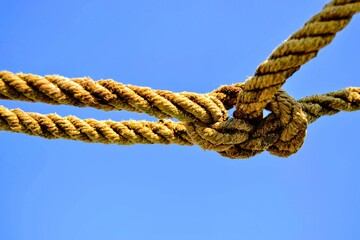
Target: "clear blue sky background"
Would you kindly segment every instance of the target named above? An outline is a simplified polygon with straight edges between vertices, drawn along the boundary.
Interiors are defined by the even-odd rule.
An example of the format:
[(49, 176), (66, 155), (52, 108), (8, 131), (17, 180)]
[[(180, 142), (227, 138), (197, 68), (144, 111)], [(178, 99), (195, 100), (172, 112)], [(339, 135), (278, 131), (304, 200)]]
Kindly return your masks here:
[[(306, 142), (297, 154), (287, 159), (278, 158), (265, 153), (246, 161), (232, 161), (210, 151), (204, 151), (198, 147), (151, 145), (124, 146), (93, 144), (62, 140), (49, 140), (0, 131), (0, 239), (6, 240), (139, 239), (174, 240), (187, 239), (227, 240), (244, 239), (360, 239), (359, 216), (360, 189), (359, 134), (360, 113), (342, 113), (332, 117), (325, 117), (309, 126)], [(14, 72), (36, 73), (40, 75), (58, 74), (70, 77), (90, 76), (95, 79), (112, 78), (120, 82), (176, 91), (208, 92), (221, 85), (244, 81), (275, 47), (301, 26), (309, 17), (318, 12), (327, 1), (240, 0), (152, 0), (117, 1), (113, 0), (71, 1), (36, 0), (1, 0), (0, 68)], [(342, 89), (349, 86), (359, 86), (360, 18), (356, 15), (349, 26), (337, 36), (333, 43), (291, 78), (284, 87), (295, 98)], [(123, 112), (103, 112), (91, 109), (5, 101), (0, 101), (1, 105), (11, 108), (20, 107), (27, 111), (46, 113), (56, 112), (63, 116), (74, 114), (82, 118), (113, 119), (153, 119), (145, 115)]]

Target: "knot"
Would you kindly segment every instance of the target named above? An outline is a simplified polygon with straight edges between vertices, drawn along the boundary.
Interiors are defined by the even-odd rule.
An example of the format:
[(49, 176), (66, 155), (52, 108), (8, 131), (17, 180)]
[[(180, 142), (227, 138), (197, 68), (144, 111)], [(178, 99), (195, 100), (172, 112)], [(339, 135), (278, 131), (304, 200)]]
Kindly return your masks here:
[[(272, 112), (264, 118), (259, 119), (255, 121), (239, 118), (234, 111), (234, 118), (230, 118), (222, 122), (217, 122), (211, 125), (207, 125), (200, 122), (190, 122), (186, 123), (187, 132), (194, 144), (197, 144), (204, 149), (217, 151), (223, 156), (231, 158), (249, 158), (266, 150), (274, 155), (282, 157), (287, 157), (297, 152), (301, 147), (305, 139), (307, 126), (307, 119), (305, 114), (302, 109), (301, 104), (291, 97), (284, 90), (279, 90), (273, 97), (270, 102), (265, 108)], [(228, 90), (231, 94), (226, 94), (223, 96), (231, 96), (236, 98), (235, 89), (225, 86), (211, 93), (219, 96)], [(228, 110), (231, 104), (237, 102), (230, 99), (219, 97)], [(239, 85), (236, 90), (238, 95), (242, 93), (242, 85)]]

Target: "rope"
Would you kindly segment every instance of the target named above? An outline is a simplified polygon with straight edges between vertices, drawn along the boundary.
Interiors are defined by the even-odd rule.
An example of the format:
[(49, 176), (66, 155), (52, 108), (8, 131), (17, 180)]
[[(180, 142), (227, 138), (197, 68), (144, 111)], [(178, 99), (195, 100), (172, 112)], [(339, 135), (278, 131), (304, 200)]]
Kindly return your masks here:
[[(305, 139), (307, 126), (322, 116), (335, 114), (341, 111), (351, 111), (360, 110), (360, 88), (350, 88), (326, 94), (310, 96), (297, 101), (280, 88), (286, 80), (304, 64), (316, 56), (319, 50), (329, 44), (334, 38), (336, 33), (346, 27), (354, 14), (360, 11), (360, 0), (335, 0), (325, 5), (321, 12), (312, 17), (305, 25), (274, 50), (267, 60), (259, 65), (254, 75), (242, 83), (221, 87), (207, 94), (200, 94), (188, 92), (175, 93), (163, 90), (155, 90), (145, 87), (127, 85), (111, 80), (94, 81), (90, 78), (68, 78), (56, 75), (42, 76), (4, 71), (0, 72), (0, 99), (40, 102), (56, 105), (62, 104), (83, 107), (91, 107), (107, 111), (116, 110), (124, 110), (148, 114), (159, 119), (159, 122), (137, 121), (100, 121), (93, 119), (80, 119), (74, 116), (61, 117), (56, 114), (43, 115), (36, 113), (28, 113), (18, 109), (10, 110), (0, 105), (0, 130), (20, 133), (52, 139), (66, 139), (98, 143), (127, 145), (136, 144), (161, 144), (198, 145), (204, 149), (217, 151), (223, 156), (231, 158), (247, 158), (265, 151), (277, 156), (286, 157), (297, 152), (301, 147)], [(227, 111), (235, 106), (234, 118), (229, 118)], [(270, 114), (263, 119), (262, 113), (263, 109), (270, 110)], [(173, 121), (167, 118), (177, 118), (180, 122)]]
[(239, 95), (235, 113), (236, 118), (259, 119), (262, 117), (262, 111), (270, 101), (274, 95), (291, 75), (298, 71), (302, 65), (317, 56), (318, 51), (330, 43), (334, 38), (336, 34), (347, 26), (354, 14), (360, 11), (360, 0), (335, 0), (324, 6), (321, 12), (315, 15), (309, 20), (305, 24), (302, 28), (293, 34), (284, 42), (274, 50), (267, 60), (260, 64), (256, 70), (254, 76), (249, 78), (245, 83), (243, 94)]

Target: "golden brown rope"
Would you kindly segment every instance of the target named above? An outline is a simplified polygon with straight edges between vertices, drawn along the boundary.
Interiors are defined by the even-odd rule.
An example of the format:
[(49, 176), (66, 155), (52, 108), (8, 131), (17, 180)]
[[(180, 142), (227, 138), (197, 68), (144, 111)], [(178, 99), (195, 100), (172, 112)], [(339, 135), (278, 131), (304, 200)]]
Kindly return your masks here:
[[(360, 88), (348, 88), (337, 92), (307, 97), (296, 101), (280, 88), (286, 80), (305, 63), (316, 56), (317, 52), (332, 41), (336, 33), (347, 25), (354, 14), (360, 11), (360, 0), (334, 0), (325, 6), (321, 12), (313, 17), (298, 31), (273, 51), (269, 58), (258, 67), (254, 75), (244, 83), (221, 87), (208, 94), (200, 94), (188, 92), (176, 93), (163, 90), (153, 90), (149, 88), (121, 84), (112, 80), (93, 81), (89, 78), (68, 78), (56, 75), (42, 77), (34, 74), (13, 73), (6, 71), (0, 72), (0, 99), (40, 102), (57, 105), (62, 104), (84, 107), (91, 107), (104, 110), (125, 110), (145, 113), (159, 118), (159, 122), (135, 121), (98, 121), (94, 119), (80, 119), (74, 116), (62, 117), (55, 114), (43, 115), (35, 113), (27, 113), (19, 109), (10, 110), (0, 105), (0, 130), (22, 133), (52, 139), (58, 138), (100, 143), (129, 145), (138, 143), (147, 144), (159, 143), (163, 144), (198, 145), (204, 149), (219, 151), (221, 155), (231, 158), (248, 158), (266, 150), (275, 155), (286, 157), (298, 151), (304, 142), (307, 125), (322, 116), (335, 114), (340, 111), (351, 111), (360, 110)], [(234, 118), (229, 118), (227, 111), (236, 105)], [(262, 109), (272, 111), (267, 117), (262, 118)], [(165, 118), (176, 118), (182, 122), (175, 122)]]
[(153, 90), (149, 88), (122, 84), (111, 80), (101, 80), (96, 82), (89, 78), (75, 78), (71, 79), (56, 75), (42, 77), (37, 75), (20, 73), (16, 74), (3, 70), (0, 74), (0, 98), (33, 102), (40, 102), (57, 105), (62, 104), (85, 107), (91, 107), (103, 110), (123, 110), (147, 113), (160, 119), (165, 118), (176, 118), (182, 121), (200, 121), (206, 123), (212, 123), (224, 120), (223, 115), (226, 115), (226, 110), (218, 99), (210, 95), (201, 95), (188, 92), (178, 93), (162, 90)]
[[(53, 139), (61, 138), (89, 142), (111, 143), (124, 145), (137, 144), (155, 144), (153, 143), (187, 145), (198, 144), (205, 149), (218, 150), (222, 155), (232, 158), (246, 158), (267, 150), (276, 155), (285, 156), (298, 150), (290, 145), (291, 150), (285, 149), (280, 150), (274, 143), (279, 140), (283, 131), (280, 119), (273, 113), (267, 116), (260, 124), (255, 127), (250, 123), (244, 120), (232, 118), (226, 121), (215, 123), (211, 125), (179, 122), (174, 122), (170, 120), (162, 120), (158, 122), (136, 121), (127, 121), (115, 122), (110, 120), (106, 121), (99, 121), (92, 119), (82, 120), (74, 116), (62, 117), (55, 114), (43, 115), (35, 113), (26, 113), (19, 109), (9, 110), (1, 105), (0, 110), (0, 130), (22, 133)], [(337, 92), (307, 97), (298, 101), (309, 123), (313, 122), (321, 116), (334, 114), (340, 111), (351, 111), (360, 110), (360, 88), (348, 88)], [(241, 87), (233, 87), (231, 91), (224, 87), (219, 89), (217, 94), (223, 96), (223, 101), (227, 97), (236, 99), (237, 92), (241, 91)], [(287, 106), (286, 92), (278, 91), (274, 105), (268, 107), (275, 112), (279, 112), (279, 102)], [(297, 141), (298, 145), (302, 145), (302, 141)], [(284, 142), (279, 141), (278, 145)]]
[(315, 57), (320, 49), (329, 44), (334, 38), (336, 34), (347, 26), (354, 14), (360, 11), (360, 0), (335, 0), (324, 6), (322, 11), (314, 16), (299, 30), (293, 34), (284, 42), (274, 50), (267, 60), (260, 64), (256, 70), (254, 76), (246, 80), (243, 93), (239, 95), (234, 115), (236, 118), (257, 119), (262, 118), (262, 111), (270, 101), (274, 95), (291, 75), (295, 73), (304, 64)]

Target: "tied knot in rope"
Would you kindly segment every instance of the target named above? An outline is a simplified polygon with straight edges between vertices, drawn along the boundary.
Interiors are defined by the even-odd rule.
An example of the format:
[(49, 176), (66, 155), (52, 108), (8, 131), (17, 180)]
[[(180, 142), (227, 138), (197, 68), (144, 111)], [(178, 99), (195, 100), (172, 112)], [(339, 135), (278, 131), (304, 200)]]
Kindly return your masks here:
[[(305, 139), (307, 124), (307, 119), (305, 114), (302, 109), (301, 104), (288, 95), (284, 90), (279, 90), (275, 95), (270, 103), (265, 108), (272, 112), (266, 117), (256, 121), (238, 118), (227, 118), (225, 115), (225, 121), (218, 122), (211, 124), (206, 124), (202, 122), (190, 122), (186, 123), (187, 132), (194, 143), (200, 146), (204, 149), (214, 150), (218, 152), (223, 156), (231, 158), (247, 158), (260, 153), (266, 150), (275, 155), (285, 157), (295, 153), (300, 149)], [(232, 95), (232, 98), (226, 100), (225, 106), (231, 108), (231, 102), (236, 102), (236, 95), (242, 94), (243, 90), (243, 85), (238, 87), (231, 87), (227, 86), (220, 88), (211, 94), (218, 94), (225, 91), (227, 95)]]

